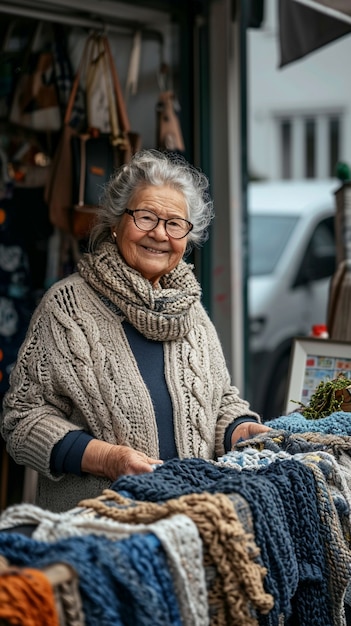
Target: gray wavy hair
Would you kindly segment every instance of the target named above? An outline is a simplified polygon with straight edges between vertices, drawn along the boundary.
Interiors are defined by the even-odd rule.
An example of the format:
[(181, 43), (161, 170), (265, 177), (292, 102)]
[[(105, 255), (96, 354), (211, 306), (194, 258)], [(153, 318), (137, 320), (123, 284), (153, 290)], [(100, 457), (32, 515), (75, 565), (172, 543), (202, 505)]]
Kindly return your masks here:
[(158, 186), (167, 185), (182, 193), (185, 199), (188, 219), (193, 224), (193, 228), (188, 235), (187, 252), (191, 250), (193, 246), (199, 246), (208, 238), (208, 227), (214, 215), (212, 202), (209, 192), (209, 181), (205, 174), (188, 163), (181, 155), (173, 153), (164, 153), (153, 149), (148, 150), (142, 150), (134, 155), (131, 161), (121, 167), (111, 178), (104, 188), (102, 195), (95, 225), (92, 229), (89, 242), (89, 247), (93, 252), (103, 241), (111, 240), (111, 228), (116, 226), (137, 190), (146, 186)]

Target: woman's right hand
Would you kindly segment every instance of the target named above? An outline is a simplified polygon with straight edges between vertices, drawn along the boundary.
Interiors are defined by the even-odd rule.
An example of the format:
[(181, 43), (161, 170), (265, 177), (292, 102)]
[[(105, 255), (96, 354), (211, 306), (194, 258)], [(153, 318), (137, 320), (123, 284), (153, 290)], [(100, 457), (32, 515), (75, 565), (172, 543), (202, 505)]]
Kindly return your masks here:
[(128, 474), (139, 474), (153, 471), (152, 464), (162, 464), (162, 460), (150, 458), (144, 453), (133, 449), (127, 446), (109, 444), (109, 443), (94, 439), (90, 441), (85, 450), (82, 458), (81, 467), (82, 471), (99, 476), (102, 476), (114, 481), (120, 476)]

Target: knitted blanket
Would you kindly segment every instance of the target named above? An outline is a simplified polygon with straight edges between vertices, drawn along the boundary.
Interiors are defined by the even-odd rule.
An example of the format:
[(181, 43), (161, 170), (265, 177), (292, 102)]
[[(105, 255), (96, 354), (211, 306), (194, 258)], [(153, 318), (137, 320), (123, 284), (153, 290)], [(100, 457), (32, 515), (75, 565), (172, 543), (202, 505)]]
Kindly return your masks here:
[[(315, 439), (314, 435), (309, 433), (298, 437), (299, 442), (303, 441), (303, 446), (306, 451), (293, 454), (287, 453), (283, 446), (290, 447), (292, 439), (295, 446), (297, 436), (281, 431), (279, 435), (268, 433), (246, 442), (246, 447), (239, 450), (234, 449), (221, 457), (216, 461), (212, 461), (213, 465), (229, 467), (238, 471), (247, 470), (256, 471), (273, 463), (292, 458), (306, 464), (310, 463), (319, 465), (328, 484), (333, 501), (343, 528), (345, 539), (350, 540), (350, 528), (351, 494), (350, 490), (351, 462), (350, 457), (344, 453), (344, 447), (351, 447), (351, 442), (328, 436), (323, 436), (323, 444), (321, 448), (333, 447), (335, 453), (335, 446), (343, 449), (338, 452), (338, 462), (334, 455), (322, 449), (315, 449), (315, 442), (310, 442), (309, 437)], [(269, 448), (276, 447), (282, 446), (282, 450), (275, 452)], [(240, 443), (237, 447), (244, 445)], [(262, 449), (263, 445), (268, 446)], [(306, 448), (311, 448), (308, 452)]]
[(351, 426), (350, 413), (339, 411), (340, 412), (335, 412), (324, 418), (313, 420), (309, 420), (297, 412), (292, 413), (286, 416), (282, 416), (265, 422), (265, 425), (277, 430), (285, 430), (291, 433), (300, 433), (311, 432), (342, 436), (351, 436)]
[[(345, 591), (350, 569), (350, 555), (340, 532), (340, 525), (325, 529), (322, 524), (328, 525), (328, 518), (320, 519), (321, 505), (318, 499), (314, 469), (294, 459), (273, 464), (256, 472), (243, 471), (239, 474), (228, 467), (218, 467), (198, 459), (183, 461), (170, 461), (161, 466), (152, 474), (136, 477), (121, 477), (114, 485), (114, 489), (138, 501), (166, 501), (168, 497), (176, 498), (190, 492), (228, 493), (239, 492), (248, 502), (253, 515), (256, 543), (260, 547), (262, 560), (268, 569), (265, 585), (266, 590), (272, 594), (275, 600), (275, 607), (266, 618), (260, 618), (260, 623), (277, 624), (281, 612), (287, 618), (294, 612), (299, 614), (300, 625), (342, 624), (340, 598)], [(332, 532), (338, 551), (329, 551), (325, 532)], [(331, 613), (329, 597), (331, 592), (338, 619)], [(337, 517), (333, 503), (329, 502), (334, 522)], [(324, 474), (318, 478), (325, 483), (326, 492), (329, 493)], [(341, 558), (342, 564), (340, 574), (337, 565)], [(286, 562), (281, 558), (286, 555)]]
[(134, 626), (139, 623), (145, 626), (183, 626), (172, 580), (164, 551), (158, 538), (152, 533), (142, 535), (136, 534), (128, 538), (115, 542), (102, 537), (93, 536), (69, 538), (52, 544), (37, 541), (15, 533), (0, 533), (0, 551), (11, 564), (36, 568), (60, 561), (68, 563), (78, 572), (81, 597), (87, 626)]
[[(258, 469), (274, 461), (283, 460), (290, 457), (303, 462), (306, 457), (319, 465), (323, 472), (333, 496), (334, 503), (345, 526), (345, 535), (350, 536), (351, 488), (351, 440), (349, 436), (345, 436), (306, 431), (296, 434), (281, 430), (272, 430), (256, 436), (248, 440), (237, 443), (233, 450), (219, 459), (217, 464), (240, 469), (245, 468)], [(349, 418), (347, 413), (342, 415), (347, 427)]]
[(82, 501), (79, 505), (93, 509), (98, 513), (123, 522), (139, 522), (148, 523), (176, 513), (185, 513), (196, 523), (205, 549), (208, 563), (216, 568), (217, 578), (215, 586), (209, 590), (209, 607), (211, 618), (211, 624), (239, 626), (243, 624), (249, 626), (257, 624), (255, 617), (255, 611), (266, 613), (273, 607), (273, 597), (263, 589), (263, 581), (266, 571), (257, 561), (258, 551), (251, 534), (247, 534), (241, 524), (229, 499), (222, 492), (212, 495), (204, 492), (196, 494), (191, 493), (176, 499), (169, 499), (163, 503), (141, 502), (132, 501), (111, 490), (105, 490), (104, 495), (99, 498)]
[[(350, 522), (351, 500), (350, 484), (351, 468), (351, 445), (350, 438), (346, 436), (307, 431), (296, 434), (280, 430), (274, 430), (237, 444), (235, 449), (218, 462), (231, 466), (239, 466), (246, 469), (262, 468), (278, 460), (282, 461), (291, 452), (291, 457), (310, 467), (315, 475), (321, 530), (327, 559), (328, 585), (329, 594), (333, 599), (333, 623), (344, 624), (344, 601), (350, 602), (350, 588), (348, 582), (350, 578)], [(336, 416), (341, 432), (348, 432), (349, 414), (341, 413)], [(311, 421), (304, 419), (302, 423), (307, 430)], [(326, 430), (325, 419), (316, 421)], [(333, 414), (328, 421), (335, 424)], [(278, 471), (275, 465), (274, 472)]]
[(209, 621), (205, 572), (203, 564), (203, 546), (195, 523), (185, 515), (174, 515), (168, 519), (164, 519), (148, 524), (134, 524), (122, 523), (106, 516), (92, 515), (91, 509), (80, 507), (61, 514), (54, 513), (31, 504), (22, 504), (9, 507), (0, 517), (0, 530), (28, 524), (37, 525), (31, 537), (39, 541), (43, 541), (52, 543), (68, 537), (77, 537), (89, 535), (102, 536), (116, 541), (136, 533), (153, 533), (159, 538), (166, 553), (168, 566), (173, 579), (176, 594), (183, 623), (189, 626), (207, 626)]

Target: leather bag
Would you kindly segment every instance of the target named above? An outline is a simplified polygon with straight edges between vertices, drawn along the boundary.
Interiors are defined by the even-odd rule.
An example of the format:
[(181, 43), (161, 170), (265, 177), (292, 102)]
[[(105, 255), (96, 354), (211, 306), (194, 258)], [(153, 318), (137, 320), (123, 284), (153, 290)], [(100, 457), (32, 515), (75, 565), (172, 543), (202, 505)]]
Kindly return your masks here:
[(156, 109), (157, 115), (157, 146), (159, 150), (179, 151), (181, 152), (185, 151), (185, 147), (179, 120), (175, 108), (175, 97), (173, 91), (162, 91), (160, 93)]
[(170, 77), (170, 68), (166, 63), (162, 62), (160, 67), (159, 80), (160, 91), (156, 107), (156, 147), (162, 151), (172, 151), (185, 152), (185, 147), (178, 113), (180, 108), (173, 91), (168, 84)]
[(15, 88), (10, 110), (10, 121), (14, 124), (37, 131), (59, 131), (62, 124), (61, 113), (55, 77), (55, 64), (50, 43), (37, 49), (37, 41), (41, 38), (42, 23), (40, 22), (35, 32), (29, 53), (26, 60), (24, 71), (19, 78)]
[[(56, 226), (80, 239), (87, 237), (93, 224), (101, 193), (103, 188), (116, 168), (129, 161), (133, 153), (140, 149), (140, 134), (130, 132), (130, 125), (117, 73), (108, 40), (105, 35), (91, 34), (87, 40), (82, 57), (73, 85), (65, 115), (64, 126), (52, 167), (52, 176), (47, 188), (46, 198), (49, 205), (52, 223)], [(111, 131), (106, 133), (97, 128), (87, 128), (85, 132), (79, 133), (71, 127), (70, 122), (73, 107), (82, 72), (85, 67), (85, 77), (89, 75), (87, 68), (95, 62), (95, 77), (97, 68), (103, 73), (109, 105)], [(88, 101), (90, 91), (94, 82), (86, 84), (86, 98)]]

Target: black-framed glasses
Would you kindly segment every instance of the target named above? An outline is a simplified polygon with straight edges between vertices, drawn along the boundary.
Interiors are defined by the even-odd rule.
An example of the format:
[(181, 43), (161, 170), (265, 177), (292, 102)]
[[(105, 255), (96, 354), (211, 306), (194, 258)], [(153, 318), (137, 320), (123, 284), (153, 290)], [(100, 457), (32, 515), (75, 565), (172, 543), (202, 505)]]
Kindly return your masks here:
[(186, 236), (191, 231), (193, 227), (192, 223), (182, 218), (172, 218), (166, 219), (158, 217), (152, 210), (142, 209), (131, 210), (126, 207), (125, 213), (132, 216), (135, 224), (139, 229), (146, 232), (154, 230), (158, 225), (160, 221), (164, 221), (166, 233), (171, 237), (176, 239), (180, 239)]

